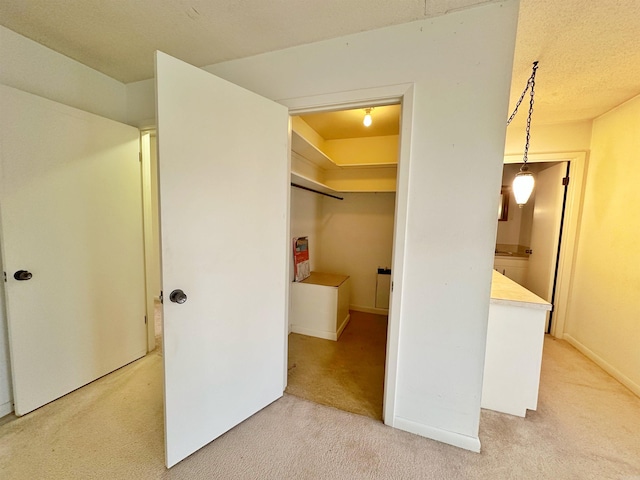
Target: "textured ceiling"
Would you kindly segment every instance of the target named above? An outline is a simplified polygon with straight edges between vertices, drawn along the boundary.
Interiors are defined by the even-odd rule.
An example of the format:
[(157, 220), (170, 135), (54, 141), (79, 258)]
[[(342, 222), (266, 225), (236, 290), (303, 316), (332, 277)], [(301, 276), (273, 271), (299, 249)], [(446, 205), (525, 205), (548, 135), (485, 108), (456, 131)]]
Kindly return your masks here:
[[(439, 15), (493, 0), (190, 0), (0, 0), (0, 24), (125, 83), (153, 77), (153, 51), (160, 50), (197, 66), (202, 66), (320, 40)], [(512, 107), (525, 85), (534, 60), (541, 61), (537, 76), (534, 123), (556, 123), (592, 119), (640, 93), (640, 0), (521, 0), (511, 96)], [(526, 115), (519, 114), (513, 124), (522, 123)]]

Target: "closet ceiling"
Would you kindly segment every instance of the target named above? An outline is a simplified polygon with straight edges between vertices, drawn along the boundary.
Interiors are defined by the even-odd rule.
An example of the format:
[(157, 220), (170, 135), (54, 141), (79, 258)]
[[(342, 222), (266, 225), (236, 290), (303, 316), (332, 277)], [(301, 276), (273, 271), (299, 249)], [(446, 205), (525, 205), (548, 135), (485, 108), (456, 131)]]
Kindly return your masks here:
[(398, 135), (401, 109), (400, 105), (391, 105), (371, 108), (372, 123), (368, 128), (363, 125), (365, 109), (357, 109), (301, 115), (302, 119), (321, 136), (326, 140), (379, 136)]
[[(273, 0), (135, 0), (1, 0), (0, 5), (0, 24), (125, 83), (151, 78), (153, 74), (153, 52), (157, 49), (196, 65), (201, 66), (363, 31), (440, 15), (496, 0)], [(597, 1), (571, 0), (521, 0), (510, 105), (514, 105), (526, 82), (534, 60), (541, 61), (537, 79), (535, 122), (554, 123), (592, 119), (640, 93), (640, 3), (636, 0)], [(514, 123), (521, 123), (525, 116), (519, 114)]]

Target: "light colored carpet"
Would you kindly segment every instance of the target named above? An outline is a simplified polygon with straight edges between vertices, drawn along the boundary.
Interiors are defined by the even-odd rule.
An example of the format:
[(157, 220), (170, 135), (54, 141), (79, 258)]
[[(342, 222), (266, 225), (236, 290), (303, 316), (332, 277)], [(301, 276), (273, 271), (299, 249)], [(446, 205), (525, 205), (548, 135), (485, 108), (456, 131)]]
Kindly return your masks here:
[(288, 385), (286, 392), (312, 401), (344, 410), (382, 420), (382, 414), (387, 320), (385, 316), (352, 311), (350, 321), (337, 342), (293, 333), (289, 335)]
[(524, 419), (483, 410), (481, 422), (482, 454), (476, 454), (387, 427), (374, 419), (321, 405), (290, 395), (285, 396), (168, 471), (163, 466), (162, 376), (160, 355), (154, 353), (24, 417), (12, 420), (0, 427), (0, 478), (9, 480), (36, 479), (499, 479), (640, 479), (640, 400), (566, 343), (546, 339), (539, 410), (531, 413)]

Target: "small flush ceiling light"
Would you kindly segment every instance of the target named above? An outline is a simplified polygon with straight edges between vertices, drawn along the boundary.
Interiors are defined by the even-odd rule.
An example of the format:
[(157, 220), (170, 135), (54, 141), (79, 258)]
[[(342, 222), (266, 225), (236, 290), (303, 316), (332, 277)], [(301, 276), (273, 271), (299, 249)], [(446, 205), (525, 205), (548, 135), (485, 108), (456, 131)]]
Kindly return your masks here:
[(365, 127), (369, 127), (372, 123), (371, 112), (372, 108), (366, 108), (365, 111), (365, 115), (363, 120), (363, 124)]
[(533, 63), (532, 73), (528, 81), (525, 89), (517, 102), (514, 110), (507, 122), (507, 126), (511, 123), (517, 112), (520, 105), (529, 89), (530, 89), (530, 103), (526, 126), (526, 137), (523, 160), (523, 164), (519, 172), (517, 173), (512, 186), (515, 198), (518, 205), (521, 209), (526, 204), (533, 190), (535, 182), (533, 175), (529, 170), (527, 165), (528, 157), (528, 152), (530, 140), (530, 128), (534, 102), (534, 97), (535, 77), (538, 66), (538, 60)]

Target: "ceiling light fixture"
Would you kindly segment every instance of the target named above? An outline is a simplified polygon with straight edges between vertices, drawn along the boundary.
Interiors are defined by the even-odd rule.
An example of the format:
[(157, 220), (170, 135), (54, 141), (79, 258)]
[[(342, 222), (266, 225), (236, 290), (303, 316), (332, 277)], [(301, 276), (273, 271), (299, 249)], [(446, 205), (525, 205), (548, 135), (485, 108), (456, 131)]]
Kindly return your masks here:
[(365, 111), (365, 115), (363, 120), (363, 124), (365, 127), (369, 127), (372, 123), (371, 112), (372, 108), (366, 108)]
[(523, 160), (523, 164), (519, 171), (516, 175), (512, 185), (515, 198), (518, 205), (521, 209), (526, 204), (533, 190), (535, 182), (533, 175), (529, 170), (527, 165), (528, 157), (528, 152), (530, 140), (530, 130), (531, 118), (533, 110), (534, 100), (535, 77), (538, 66), (538, 61), (533, 62), (532, 73), (527, 82), (526, 87), (518, 101), (513, 112), (507, 122), (507, 126), (511, 123), (517, 112), (520, 105), (529, 89), (530, 89), (530, 104), (526, 126), (526, 137)]

